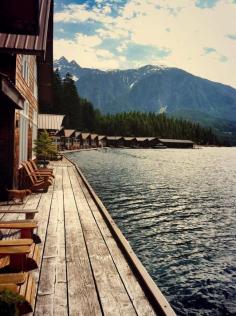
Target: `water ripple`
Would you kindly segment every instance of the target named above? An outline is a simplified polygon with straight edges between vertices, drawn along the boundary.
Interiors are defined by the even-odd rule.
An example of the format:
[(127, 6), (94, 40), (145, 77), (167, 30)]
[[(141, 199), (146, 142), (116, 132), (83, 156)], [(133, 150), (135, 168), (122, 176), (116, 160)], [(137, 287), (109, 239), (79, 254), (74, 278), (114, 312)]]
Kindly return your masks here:
[(207, 148), (200, 150), (128, 150), (88, 151), (74, 154), (70, 156), (82, 169), (91, 184), (132, 246), (134, 250), (153, 278), (167, 297), (178, 315), (199, 316), (219, 316), (236, 315), (236, 241), (235, 237), (236, 227), (236, 148)]

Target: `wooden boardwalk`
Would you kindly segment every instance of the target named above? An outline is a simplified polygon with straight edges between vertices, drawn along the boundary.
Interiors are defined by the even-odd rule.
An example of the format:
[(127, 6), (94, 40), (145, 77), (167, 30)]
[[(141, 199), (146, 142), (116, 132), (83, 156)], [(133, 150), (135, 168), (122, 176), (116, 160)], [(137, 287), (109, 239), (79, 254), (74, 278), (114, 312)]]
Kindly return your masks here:
[[(37, 208), (39, 212), (36, 217), (39, 221), (38, 233), (42, 240), (41, 246), (42, 258), (39, 271), (34, 273), (38, 283), (34, 315), (40, 316), (57, 315), (55, 316), (78, 315), (92, 316), (97, 315), (119, 315), (123, 316), (136, 315), (158, 315), (146, 295), (137, 278), (117, 242), (113, 236), (96, 202), (75, 167), (67, 161), (53, 163), (55, 177), (54, 184), (49, 189), (47, 193), (39, 194), (32, 194), (24, 205), (17, 207), (26, 208)], [(6, 214), (2, 219), (6, 220), (16, 218), (15, 214)], [(167, 311), (166, 315), (175, 315), (170, 307), (166, 305)], [(23, 215), (18, 215), (19, 220)], [(8, 208), (16, 208), (15, 205)]]

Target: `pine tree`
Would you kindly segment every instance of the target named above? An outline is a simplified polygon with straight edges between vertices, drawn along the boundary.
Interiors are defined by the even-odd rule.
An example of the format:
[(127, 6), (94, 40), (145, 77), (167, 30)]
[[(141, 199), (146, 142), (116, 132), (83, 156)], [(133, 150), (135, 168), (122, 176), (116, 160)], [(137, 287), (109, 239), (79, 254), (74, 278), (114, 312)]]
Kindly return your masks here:
[(37, 158), (37, 159), (41, 159), (44, 161), (44, 165), (46, 165), (46, 159), (49, 159), (52, 155), (56, 155), (57, 153), (57, 149), (53, 142), (52, 138), (51, 138), (46, 130), (44, 130), (44, 131), (40, 133), (38, 139), (34, 141), (34, 143), (35, 147), (33, 149), (36, 154)]

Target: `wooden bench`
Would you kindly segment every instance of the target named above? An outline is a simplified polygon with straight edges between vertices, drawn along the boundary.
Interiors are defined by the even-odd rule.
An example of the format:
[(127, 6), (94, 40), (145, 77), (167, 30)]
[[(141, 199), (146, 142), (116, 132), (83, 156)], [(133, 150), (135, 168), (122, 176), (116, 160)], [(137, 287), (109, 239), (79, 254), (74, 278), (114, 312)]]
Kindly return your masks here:
[(40, 260), (40, 251), (38, 245), (34, 244), (32, 239), (10, 239), (6, 240), (0, 240), (0, 269), (5, 272), (13, 272), (28, 271), (33, 270), (38, 268)]
[(7, 290), (14, 292), (22, 296), (23, 298), (23, 302), (19, 303), (18, 306), (20, 314), (21, 315), (33, 312), (33, 310), (35, 299), (36, 290), (35, 282), (31, 274), (24, 272), (20, 272), (22, 273), (5, 274), (1, 274), (0, 277), (0, 291)]
[(35, 230), (38, 226), (37, 221), (31, 220), (18, 220), (16, 221), (1, 221), (0, 224), (0, 229), (9, 229), (20, 230), (21, 234), (21, 238), (26, 238), (33, 239), (34, 243), (38, 244), (39, 242), (40, 244), (41, 240), (39, 236), (35, 234), (34, 233), (34, 228)]
[(36, 213), (37, 215), (38, 211), (39, 210), (31, 209), (18, 209), (20, 210), (15, 209), (11, 209), (5, 210), (1, 209), (0, 211), (0, 215), (1, 213), (12, 214), (25, 214), (25, 218), (28, 219), (33, 219)]

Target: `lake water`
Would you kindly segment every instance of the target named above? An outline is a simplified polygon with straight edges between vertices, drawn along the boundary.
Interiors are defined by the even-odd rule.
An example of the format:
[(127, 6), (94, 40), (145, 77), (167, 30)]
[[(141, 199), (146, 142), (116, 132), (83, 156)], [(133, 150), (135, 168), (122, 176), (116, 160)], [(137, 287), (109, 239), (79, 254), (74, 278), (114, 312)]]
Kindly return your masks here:
[(206, 148), (197, 150), (185, 149), (166, 149), (162, 150), (148, 149), (102, 149), (70, 154), (70, 158), (77, 163), (125, 236), (141, 261), (167, 298), (178, 315), (236, 315), (236, 161), (236, 148)]

